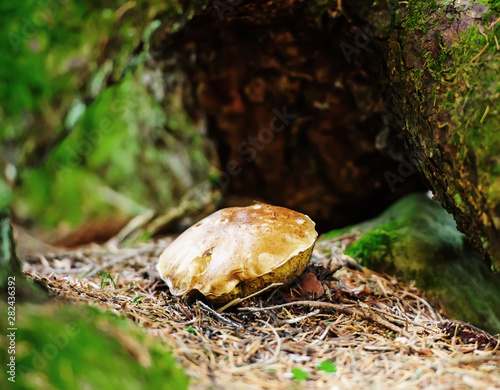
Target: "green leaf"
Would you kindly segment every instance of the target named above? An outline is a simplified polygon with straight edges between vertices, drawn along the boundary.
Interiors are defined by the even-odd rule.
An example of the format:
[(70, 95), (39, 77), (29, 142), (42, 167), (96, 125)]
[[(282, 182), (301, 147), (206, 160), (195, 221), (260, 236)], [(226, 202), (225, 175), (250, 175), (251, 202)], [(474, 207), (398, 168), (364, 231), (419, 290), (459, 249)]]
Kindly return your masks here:
[(187, 326), (186, 329), (189, 333), (196, 335), (197, 335), (197, 333), (195, 329), (191, 326)]
[(101, 289), (103, 289), (107, 284), (111, 284), (115, 287), (113, 288), (116, 289), (116, 285), (113, 278), (112, 277), (109, 272), (110, 271), (100, 271), (96, 274), (101, 276)]
[(293, 368), (291, 371), (292, 375), (293, 374), (292, 378), (297, 381), (301, 381), (309, 379), (309, 373), (308, 373), (297, 367)]
[(333, 373), (337, 371), (337, 366), (333, 362), (329, 360), (326, 360), (322, 362), (317, 366), (318, 369), (329, 373)]

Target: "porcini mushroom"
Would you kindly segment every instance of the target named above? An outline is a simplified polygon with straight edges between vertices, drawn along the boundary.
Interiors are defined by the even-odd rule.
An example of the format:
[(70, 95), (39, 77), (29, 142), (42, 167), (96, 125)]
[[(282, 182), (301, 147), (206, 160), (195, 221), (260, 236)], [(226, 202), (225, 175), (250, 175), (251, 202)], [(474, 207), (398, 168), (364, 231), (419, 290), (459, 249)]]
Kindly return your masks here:
[(183, 233), (167, 247), (160, 257), (157, 268), (161, 278), (165, 281), (173, 295), (181, 296), (196, 290), (200, 292), (215, 305), (222, 305), (236, 298), (244, 297), (259, 291), (271, 283), (289, 283), (304, 270), (310, 258), (314, 244), (318, 235), (315, 229), (315, 224), (308, 216), (286, 208), (259, 203), (248, 207), (236, 207), (223, 209), (216, 212), (197, 223)]

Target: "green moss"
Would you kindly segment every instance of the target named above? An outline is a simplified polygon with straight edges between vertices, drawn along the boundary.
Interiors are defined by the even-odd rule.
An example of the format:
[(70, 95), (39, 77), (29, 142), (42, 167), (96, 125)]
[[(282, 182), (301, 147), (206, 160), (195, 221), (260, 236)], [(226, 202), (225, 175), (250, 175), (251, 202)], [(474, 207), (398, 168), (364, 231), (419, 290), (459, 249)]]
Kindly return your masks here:
[(345, 251), (345, 254), (359, 261), (362, 265), (373, 268), (385, 261), (391, 261), (392, 251), (391, 247), (395, 240), (399, 239), (402, 233), (396, 229), (400, 228), (399, 221), (395, 220), (378, 227), (365, 233), (362, 238), (358, 240)]
[[(452, 90), (456, 90), (452, 113), (453, 118), (457, 124), (456, 133), (458, 137), (454, 138), (461, 141), (457, 146), (474, 149), (478, 148), (483, 149), (485, 153), (478, 154), (479, 157), (497, 155), (500, 150), (500, 135), (498, 131), (500, 127), (500, 116), (495, 114), (500, 107), (500, 85), (497, 81), (498, 76), (500, 56), (494, 43), (494, 35), (492, 31), (485, 30), (490, 44), (480, 57), (476, 57), (486, 45), (486, 37), (479, 33), (477, 28), (470, 28), (451, 48), (450, 53), (454, 66), (449, 68), (446, 73), (446, 87)], [(490, 165), (481, 157), (478, 161), (482, 170), (491, 171)], [(486, 110), (489, 106), (490, 115), (485, 115)]]
[[(126, 319), (86, 306), (66, 306), (21, 304), (16, 307), (16, 383), (18, 388), (28, 389), (135, 389), (188, 389), (188, 380), (176, 363), (169, 350), (165, 348), (161, 341), (152, 339)], [(11, 356), (2, 352), (0, 360), (3, 368)], [(11, 388), (4, 374), (0, 382), (0, 388)], [(7, 351), (7, 340), (4, 336), (0, 342), (1, 351)], [(7, 315), (0, 317), (3, 330), (7, 328)], [(0, 304), (3, 313), (7, 312), (5, 304)]]
[(487, 5), (490, 9), (492, 11), (488, 12), (486, 16), (489, 16), (491, 13), (492, 12), (496, 14), (500, 13), (500, 2), (497, 0), (479, 0), (479, 3), (485, 5)]
[[(494, 211), (500, 203), (500, 174), (497, 159), (500, 153), (500, 84), (497, 79), (500, 66), (500, 55), (495, 38), (499, 36), (500, 24), (489, 30), (490, 23), (498, 17), (500, 9), (499, 2), (482, 2), (490, 6), (490, 12), (482, 17), (481, 25), (476, 24), (461, 32), (449, 46), (443, 42), (439, 50), (435, 48), (422, 50), (414, 64), (396, 63), (408, 85), (415, 85), (415, 91), (410, 98), (410, 104), (404, 108), (408, 133), (410, 138), (418, 137), (427, 155), (420, 158), (433, 158), (436, 153), (441, 159), (443, 148), (449, 155), (444, 158), (448, 163), (439, 182), (433, 175), (434, 169), (428, 166), (423, 171), (430, 183), (435, 185), (436, 194), (441, 201), (449, 203), (449, 198), (461, 193), (461, 201), (455, 202), (457, 219), (463, 231), (467, 231), (478, 248), (483, 247), (498, 268), (500, 264), (500, 251), (494, 227), (500, 225), (500, 218)], [(463, 7), (431, 4), (421, 1), (410, 1), (406, 8), (406, 14), (402, 23), (404, 30), (402, 38), (407, 34), (425, 34), (425, 38), (416, 36), (415, 40), (425, 47), (431, 38), (434, 42), (437, 34), (443, 31), (445, 21), (459, 23), (458, 18), (464, 17)], [(440, 136), (441, 149), (437, 149), (432, 133), (428, 133), (428, 124), (422, 117), (440, 118), (439, 127), (446, 136), (447, 140)], [(401, 53), (394, 52), (395, 62), (408, 57), (406, 51), (410, 49), (403, 45)], [(479, 244), (481, 238), (485, 238), (485, 246)]]
[[(457, 163), (476, 169), (469, 169), (469, 175), (477, 175), (475, 187), (479, 190), (479, 194), (472, 195), (471, 201), (478, 211), (484, 208), (486, 202), (494, 207), (500, 202), (500, 188), (496, 184), (500, 179), (500, 173), (497, 168), (497, 164), (490, 158), (500, 155), (500, 134), (498, 130), (500, 126), (500, 84), (498, 80), (500, 53), (496, 48), (494, 37), (499, 32), (498, 27), (493, 31), (487, 29), (483, 30), (488, 38), (489, 45), (479, 57), (476, 57), (486, 45), (486, 37), (479, 33), (477, 28), (470, 28), (460, 39), (455, 42), (450, 50), (453, 65), (445, 73), (445, 82), (443, 87), (453, 92), (449, 95), (453, 98), (445, 107), (451, 115), (452, 119), (456, 126), (449, 129), (454, 129), (450, 136), (458, 152), (454, 158)], [(499, 265), (498, 253), (492, 253), (495, 237), (488, 227), (488, 222), (483, 222), (482, 233), (486, 239), (484, 249), (492, 255), (494, 259)], [(474, 162), (467, 158), (473, 153)], [(454, 188), (450, 188), (449, 192), (458, 192)], [(464, 208), (462, 212), (467, 213), (468, 209)], [(462, 203), (457, 207), (466, 207)]]
[(408, 17), (404, 20), (403, 24), (405, 28), (410, 31), (416, 30), (420, 30), (425, 31), (429, 18), (436, 9), (438, 5), (436, 0), (409, 0), (407, 6)]

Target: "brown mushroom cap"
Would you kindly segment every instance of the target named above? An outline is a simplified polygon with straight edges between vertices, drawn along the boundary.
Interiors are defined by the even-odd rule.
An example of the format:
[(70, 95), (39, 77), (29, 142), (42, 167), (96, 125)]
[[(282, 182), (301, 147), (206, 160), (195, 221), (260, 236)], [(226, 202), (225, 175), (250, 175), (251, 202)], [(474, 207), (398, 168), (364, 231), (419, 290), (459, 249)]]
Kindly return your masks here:
[(315, 229), (315, 224), (307, 215), (281, 207), (264, 204), (257, 204), (252, 206), (228, 208), (217, 211), (191, 227), (178, 237), (161, 255), (157, 266), (160, 276), (164, 279), (173, 295), (183, 295), (193, 290), (198, 290), (209, 299), (227, 295), (241, 282), (254, 280), (272, 272), (294, 258), (303, 258), (300, 265), (295, 263), (289, 273), (301, 272), (306, 265), (318, 235)]

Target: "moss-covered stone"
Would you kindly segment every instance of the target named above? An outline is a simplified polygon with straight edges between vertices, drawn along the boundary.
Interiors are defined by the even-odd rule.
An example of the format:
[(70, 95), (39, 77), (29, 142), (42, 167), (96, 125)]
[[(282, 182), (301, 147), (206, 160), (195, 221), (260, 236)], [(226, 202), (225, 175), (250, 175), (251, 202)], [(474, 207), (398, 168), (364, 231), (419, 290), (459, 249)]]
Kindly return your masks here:
[[(0, 377), (0, 388), (5, 389), (15, 388), (24, 389), (111, 389), (188, 389), (188, 379), (177, 365), (170, 351), (159, 341), (147, 336), (127, 319), (87, 306), (69, 306), (21, 304), (16, 307), (16, 331), (13, 331), (15, 343), (15, 354), (7, 354), (11, 338), (2, 337), (0, 343), (2, 350), (0, 360), (4, 373), (8, 358), (15, 357), (15, 383), (8, 379), (12, 377), (12, 373)], [(6, 314), (0, 317), (0, 323), (3, 331), (9, 327)], [(5, 304), (1, 303), (0, 308), (3, 314), (7, 312)]]
[[(451, 317), (469, 322), (492, 332), (500, 332), (500, 280), (483, 262), (480, 254), (473, 249), (464, 235), (457, 230), (455, 220), (438, 203), (430, 199), (424, 194), (415, 194), (406, 197), (396, 203), (377, 218), (342, 230), (343, 232), (358, 231), (362, 233), (361, 237), (346, 249), (345, 253), (357, 260), (360, 264), (382, 272), (396, 273), (408, 281), (415, 280), (418, 287), (424, 290), (432, 297), (439, 299)], [(329, 238), (336, 236), (336, 231), (328, 233)]]

